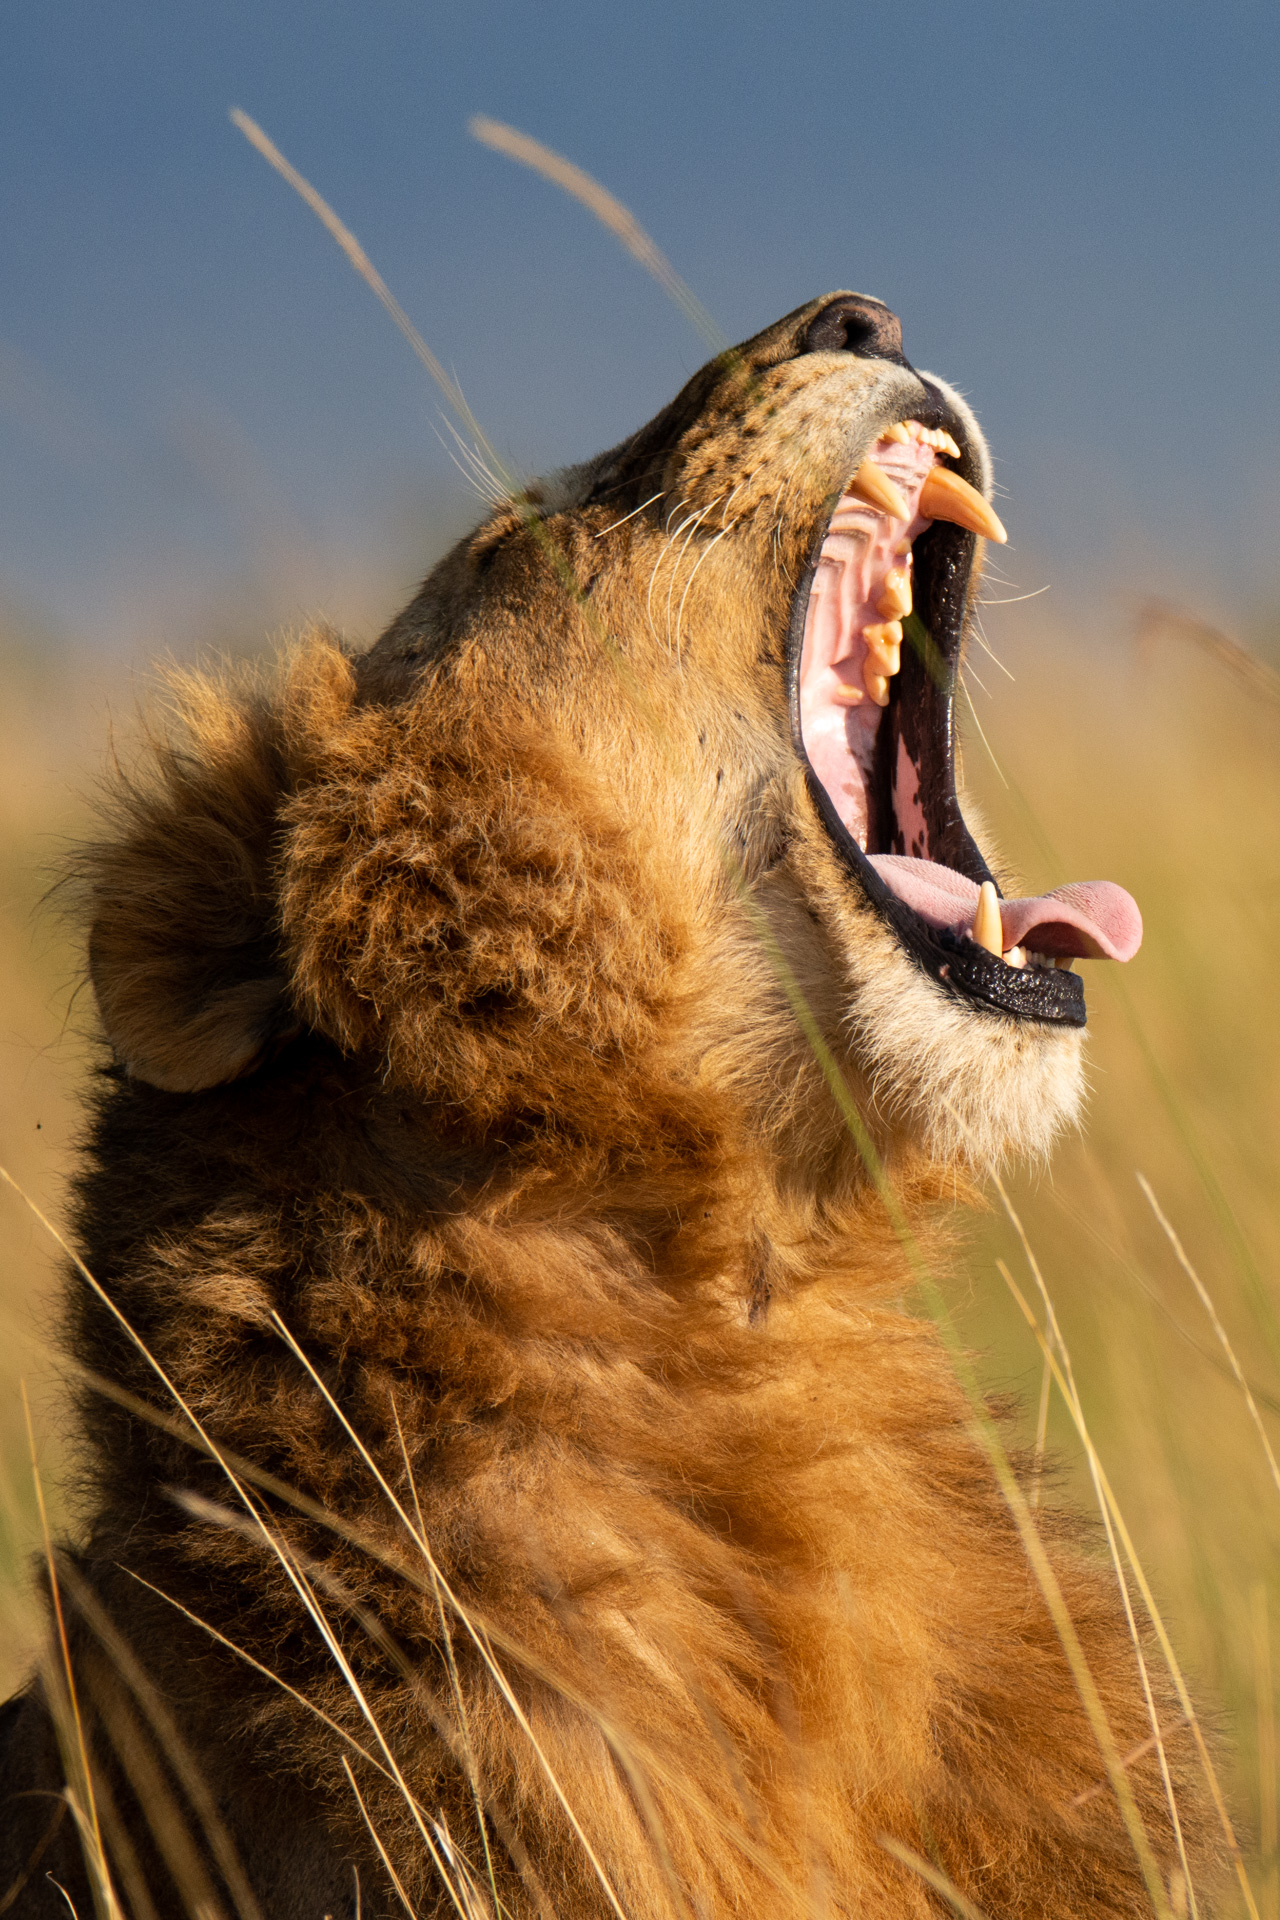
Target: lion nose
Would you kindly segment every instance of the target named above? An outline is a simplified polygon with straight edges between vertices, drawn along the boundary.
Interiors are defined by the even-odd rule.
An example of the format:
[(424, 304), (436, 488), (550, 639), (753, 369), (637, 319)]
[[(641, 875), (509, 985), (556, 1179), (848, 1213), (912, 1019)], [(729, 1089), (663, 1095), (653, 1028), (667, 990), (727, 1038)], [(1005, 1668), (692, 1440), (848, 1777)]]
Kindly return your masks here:
[(883, 303), (868, 296), (842, 293), (829, 301), (807, 325), (800, 352), (847, 351), (863, 357), (884, 359), (909, 367), (902, 350), (901, 324), (897, 316)]

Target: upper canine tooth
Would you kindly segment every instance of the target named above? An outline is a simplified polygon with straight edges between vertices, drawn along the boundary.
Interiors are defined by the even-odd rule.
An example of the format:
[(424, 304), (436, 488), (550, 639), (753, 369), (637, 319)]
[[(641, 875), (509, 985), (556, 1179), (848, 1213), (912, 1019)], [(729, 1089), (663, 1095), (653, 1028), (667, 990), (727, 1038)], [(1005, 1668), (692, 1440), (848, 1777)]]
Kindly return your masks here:
[(905, 425), (900, 422), (896, 422), (883, 430), (880, 436), (881, 440), (887, 440), (902, 444), (910, 444), (910, 435)]
[(877, 604), (877, 611), (886, 619), (898, 620), (911, 612), (913, 606), (910, 578), (905, 569), (889, 569), (885, 577), (884, 590)]
[(866, 458), (848, 484), (846, 491), (870, 505), (877, 511), (899, 520), (909, 521), (910, 514), (906, 503), (897, 487), (872, 460)]
[(1002, 926), (997, 892), (994, 883), (989, 881), (981, 884), (971, 933), (972, 940), (993, 954), (1001, 958), (1003, 951)]
[(994, 511), (977, 491), (957, 474), (945, 468), (935, 467), (926, 478), (919, 497), (919, 512), (931, 520), (941, 519), (957, 524), (1000, 544), (1007, 543), (1007, 533)]

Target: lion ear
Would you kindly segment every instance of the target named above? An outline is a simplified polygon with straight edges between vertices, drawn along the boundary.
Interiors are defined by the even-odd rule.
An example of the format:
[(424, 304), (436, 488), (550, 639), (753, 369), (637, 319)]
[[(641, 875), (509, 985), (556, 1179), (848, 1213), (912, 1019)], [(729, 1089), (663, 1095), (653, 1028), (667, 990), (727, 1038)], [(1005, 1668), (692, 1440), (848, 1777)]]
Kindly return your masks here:
[(123, 924), (128, 915), (114, 915), (94, 927), (90, 940), (89, 970), (104, 1027), (115, 1053), (132, 1076), (168, 1092), (194, 1092), (235, 1080), (254, 1070), (274, 1044), (297, 1029), (286, 1009), (284, 976), (271, 974), (219, 984), (205, 957), (176, 947), (160, 953), (154, 938), (136, 938), (137, 928)]
[(106, 806), (108, 832), (76, 861), (89, 911), (88, 971), (107, 1038), (128, 1073), (168, 1092), (194, 1092), (242, 1077), (299, 1029), (279, 940), (274, 868), (281, 809), (291, 786), (290, 707), (298, 705), (299, 683), (318, 665), (320, 680), (349, 680), (350, 666), (332, 641), (320, 635), (293, 664), (280, 700), (258, 690), (187, 676), (173, 683), (175, 724), (148, 737), (141, 771), (116, 777)]

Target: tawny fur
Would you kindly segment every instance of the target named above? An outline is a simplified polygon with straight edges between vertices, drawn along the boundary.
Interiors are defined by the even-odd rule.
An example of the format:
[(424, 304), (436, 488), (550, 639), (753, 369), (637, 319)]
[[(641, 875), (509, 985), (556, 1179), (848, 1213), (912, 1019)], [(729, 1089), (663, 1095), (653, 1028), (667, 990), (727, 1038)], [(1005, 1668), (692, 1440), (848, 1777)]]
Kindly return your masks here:
[[(69, 1291), (70, 1347), (101, 1384), (83, 1392), (85, 1530), (63, 1580), (115, 1880), (133, 1918), (203, 1911), (315, 1916), (399, 1909), (370, 1824), (417, 1914), (450, 1908), (406, 1792), (488, 1883), (475, 1800), (484, 1801), (495, 1882), (509, 1913), (581, 1920), (611, 1911), (602, 1874), (627, 1918), (929, 1914), (937, 1900), (883, 1839), (928, 1858), (990, 1917), (1138, 1914), (1148, 1896), (1056, 1633), (940, 1339), (899, 1304), (912, 1270), (792, 1002), (802, 992), (927, 1258), (939, 1257), (941, 1208), (967, 1170), (1045, 1149), (1079, 1102), (1078, 1040), (969, 1008), (923, 977), (857, 893), (815, 814), (789, 741), (781, 648), (793, 589), (826, 511), (882, 424), (912, 410), (911, 371), (845, 354), (794, 355), (814, 303), (701, 375), (633, 441), (485, 522), (364, 659), (315, 633), (271, 680), (184, 683), (174, 724), (118, 793), (112, 830), (86, 858), (92, 977), (109, 1045), (77, 1203), (83, 1257), (155, 1365), (78, 1277)], [(1062, 1517), (1043, 1516), (1046, 1540), (1122, 1754), (1151, 1730), (1113, 1578)], [(222, 1447), (325, 1616), (388, 1751), (221, 1466), (192, 1444), (188, 1414)], [(33, 1815), (5, 1855), (23, 1917), (56, 1912), (43, 1870), (77, 1871), (65, 1827), (30, 1874)], [(9, 1790), (58, 1780), (37, 1696), (16, 1712)], [(1177, 1859), (1157, 1761), (1146, 1754), (1128, 1774), (1163, 1875)], [(1168, 1746), (1192, 1855), (1208, 1849), (1203, 1798), (1178, 1735)], [(442, 1577), (485, 1634), (521, 1722), (410, 1536), (418, 1518)], [(408, 1518), (398, 1513), (281, 1330), (302, 1348)]]

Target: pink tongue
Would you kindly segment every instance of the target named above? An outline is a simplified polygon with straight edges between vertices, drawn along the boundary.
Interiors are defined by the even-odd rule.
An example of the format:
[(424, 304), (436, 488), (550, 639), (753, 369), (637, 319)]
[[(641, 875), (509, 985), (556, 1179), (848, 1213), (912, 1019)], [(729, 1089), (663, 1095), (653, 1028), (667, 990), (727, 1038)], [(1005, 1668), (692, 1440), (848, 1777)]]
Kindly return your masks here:
[[(1018, 945), (1055, 957), (1106, 958), (1127, 961), (1138, 951), (1142, 937), (1142, 920), (1136, 903), (1125, 890), (1111, 882), (1099, 881), (1071, 884), (1034, 898), (999, 901), (1005, 949)], [(964, 935), (972, 925), (979, 890), (976, 884), (954, 870), (923, 859), (894, 855), (875, 855), (870, 861), (888, 887), (930, 926)]]

